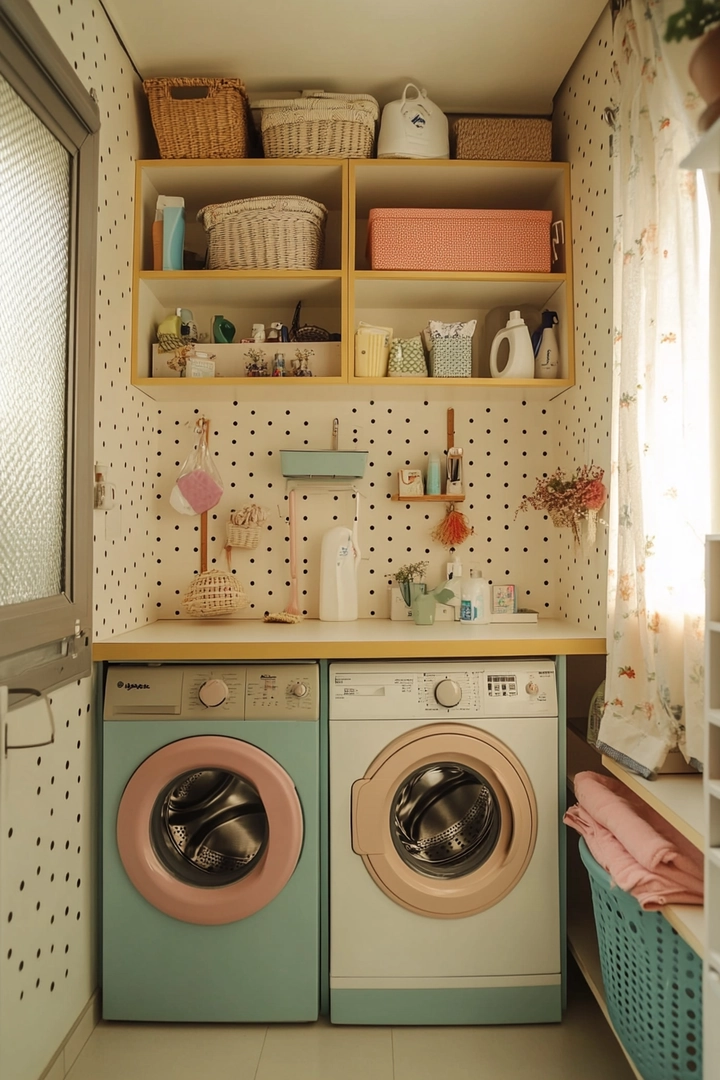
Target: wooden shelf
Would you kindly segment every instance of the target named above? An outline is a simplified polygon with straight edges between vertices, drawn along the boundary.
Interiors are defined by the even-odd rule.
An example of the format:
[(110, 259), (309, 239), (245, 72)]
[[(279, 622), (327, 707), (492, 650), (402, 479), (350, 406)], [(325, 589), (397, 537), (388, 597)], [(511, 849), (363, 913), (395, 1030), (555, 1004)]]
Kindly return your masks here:
[(392, 501), (396, 501), (408, 503), (415, 502), (463, 502), (466, 497), (464, 494), (458, 495), (440, 495), (402, 496), (394, 493), (391, 497)]
[[(639, 795), (697, 846), (702, 848), (702, 837), (680, 816), (680, 809), (695, 822), (699, 803), (700, 814), (702, 814), (702, 782), (700, 777), (688, 775), (662, 777), (654, 781), (642, 781), (643, 785), (661, 785), (660, 793), (648, 799), (646, 786), (639, 789), (627, 780), (642, 780), (626, 770), (616, 762), (600, 754), (569, 726), (567, 733), (567, 770), (568, 786), (572, 791), (575, 774), (588, 769), (606, 775), (614, 775)], [(660, 913), (699, 956), (704, 956), (704, 909), (702, 905), (665, 905)], [(568, 932), (570, 935), (570, 917), (568, 917)], [(669, 802), (673, 805), (674, 809), (670, 811)], [(684, 828), (678, 827), (681, 820)]]
[(661, 775), (651, 782), (631, 772), (614, 760), (603, 754), (602, 765), (670, 823), (697, 848), (704, 850), (704, 821), (702, 783), (702, 776), (696, 773)]

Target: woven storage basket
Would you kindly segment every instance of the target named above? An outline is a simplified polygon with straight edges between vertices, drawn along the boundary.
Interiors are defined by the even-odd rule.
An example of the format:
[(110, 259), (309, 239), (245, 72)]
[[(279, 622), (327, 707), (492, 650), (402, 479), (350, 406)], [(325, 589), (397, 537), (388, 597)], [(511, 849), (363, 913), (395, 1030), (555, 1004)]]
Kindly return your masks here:
[(247, 549), (253, 549), (257, 547), (259, 543), (260, 533), (260, 527), (255, 527), (241, 526), (228, 522), (226, 526), (227, 544), (232, 547)]
[[(237, 79), (178, 78), (153, 78), (143, 81), (161, 157), (170, 159), (227, 158), (245, 158), (249, 153), (250, 112), (243, 82)], [(189, 88), (207, 89), (207, 96), (191, 97), (173, 95)]]
[(241, 584), (232, 574), (218, 570), (209, 570), (200, 573), (194, 578), (182, 598), (182, 606), (188, 615), (195, 618), (210, 618), (233, 613), (246, 607), (248, 603), (248, 599)]
[(367, 158), (373, 155), (376, 127), (379, 114), (379, 104), (370, 94), (337, 94), (314, 92), (299, 98), (276, 100), (264, 100), (253, 103), (261, 112), (261, 130), (264, 154), (268, 158), (307, 157), (321, 156), (351, 158)]
[(615, 1031), (642, 1076), (650, 1080), (699, 1080), (702, 1076), (702, 961), (674, 930), (660, 912), (644, 911), (634, 897), (617, 887), (611, 887), (610, 876), (594, 859), (581, 837), (578, 850), (589, 874), (607, 1008)]
[(206, 206), (196, 215), (206, 230), (208, 238), (207, 269), (319, 269), (322, 263), (327, 210), (323, 205), (305, 197), (277, 195), (251, 198)]
[(504, 117), (492, 118), (472, 117), (456, 119), (453, 128), (456, 144), (455, 158), (462, 159), (506, 161), (550, 161), (552, 156), (552, 121), (533, 118), (516, 118)]

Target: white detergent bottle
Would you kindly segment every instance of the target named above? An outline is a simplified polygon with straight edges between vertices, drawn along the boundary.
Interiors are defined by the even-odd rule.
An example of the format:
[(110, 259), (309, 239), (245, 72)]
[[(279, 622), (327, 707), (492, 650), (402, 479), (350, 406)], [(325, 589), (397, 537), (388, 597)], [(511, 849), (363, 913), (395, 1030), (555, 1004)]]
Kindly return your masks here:
[(473, 576), (473, 571), (471, 570), (470, 575), (463, 578), (462, 583), (461, 605), (460, 612), (460, 620), (464, 625), (475, 624), (478, 622), (478, 603), (481, 602), (480, 589), (480, 585), (478, 579)]
[[(535, 358), (530, 333), (518, 310), (513, 310), (504, 329), (497, 333), (492, 343), (489, 360), (491, 376), (497, 378), (532, 379), (535, 371)], [(497, 360), (499, 347), (504, 340), (508, 341), (509, 348), (507, 362), (501, 371), (498, 367)]]
[(490, 584), (478, 570), (475, 577), (478, 587), (477, 607), (478, 611), (478, 623), (487, 624), (491, 623), (492, 599), (492, 593)]
[(327, 531), (322, 539), (319, 603), (319, 619), (323, 621), (353, 621), (358, 619), (357, 567), (359, 560), (359, 552), (354, 541), (353, 533), (348, 527), (338, 526)]

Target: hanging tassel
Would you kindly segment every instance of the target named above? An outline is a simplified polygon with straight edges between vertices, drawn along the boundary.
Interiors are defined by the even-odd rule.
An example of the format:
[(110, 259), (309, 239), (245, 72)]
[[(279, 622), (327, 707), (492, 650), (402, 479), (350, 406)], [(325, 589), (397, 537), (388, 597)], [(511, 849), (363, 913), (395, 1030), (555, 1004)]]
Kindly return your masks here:
[(458, 511), (450, 504), (446, 511), (446, 515), (431, 533), (432, 538), (447, 548), (452, 548), (460, 546), (473, 534), (474, 530), (465, 515)]

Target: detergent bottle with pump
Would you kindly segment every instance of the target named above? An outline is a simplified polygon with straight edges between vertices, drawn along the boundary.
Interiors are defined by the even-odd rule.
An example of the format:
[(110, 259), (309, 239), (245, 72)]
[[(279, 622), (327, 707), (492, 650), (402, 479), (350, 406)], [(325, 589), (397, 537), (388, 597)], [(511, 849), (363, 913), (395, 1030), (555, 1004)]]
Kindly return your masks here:
[[(535, 359), (529, 329), (517, 310), (512, 310), (505, 328), (496, 334), (492, 343), (489, 360), (492, 378), (533, 379), (535, 372)], [(507, 339), (509, 347), (507, 362), (501, 371), (498, 367), (497, 359), (500, 344)]]

